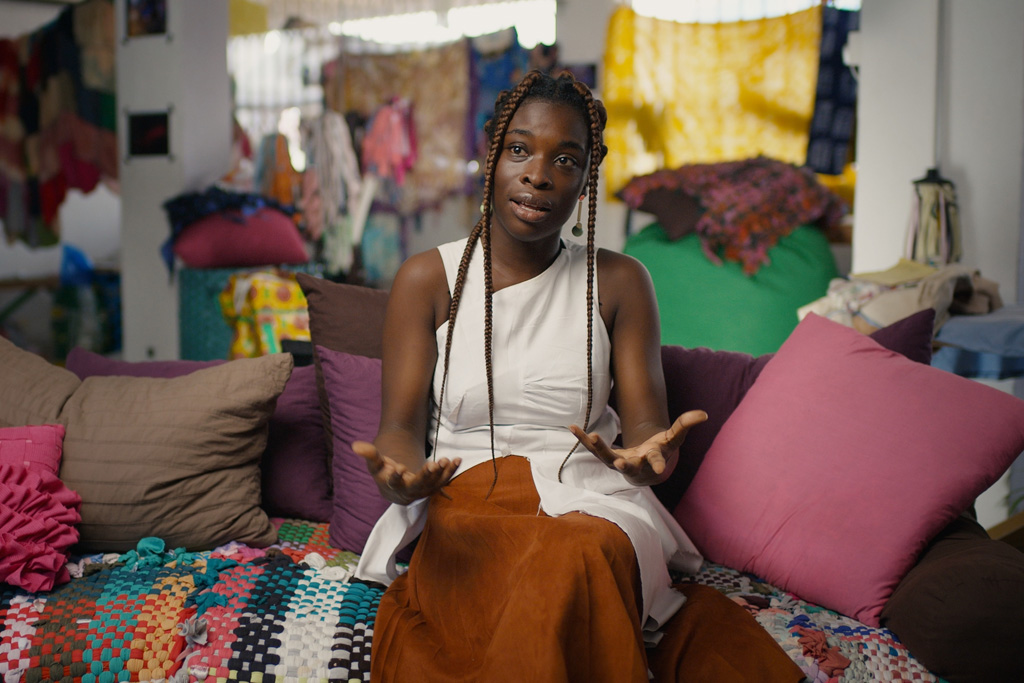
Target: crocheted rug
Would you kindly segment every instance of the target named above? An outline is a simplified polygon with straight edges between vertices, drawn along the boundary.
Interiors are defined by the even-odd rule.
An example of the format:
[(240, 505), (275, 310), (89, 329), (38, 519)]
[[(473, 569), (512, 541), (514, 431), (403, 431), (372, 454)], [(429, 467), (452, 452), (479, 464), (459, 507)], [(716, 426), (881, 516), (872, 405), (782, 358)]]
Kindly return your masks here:
[[(111, 683), (115, 681), (184, 681), (273, 683), (277, 681), (369, 681), (370, 644), (381, 586), (349, 581), (357, 556), (328, 546), (328, 525), (294, 520), (274, 520), (279, 527), (279, 542), (265, 551), (234, 543), (203, 554), (164, 549), (158, 539), (145, 539), (131, 554), (82, 557), (69, 567), (75, 579), (51, 592), (34, 594), (0, 585), (0, 671), (5, 683), (46, 681)], [(809, 604), (752, 577), (708, 563), (693, 580), (712, 586), (746, 606), (807, 674), (808, 681), (939, 681), (916, 662), (887, 630), (869, 628), (853, 620)]]

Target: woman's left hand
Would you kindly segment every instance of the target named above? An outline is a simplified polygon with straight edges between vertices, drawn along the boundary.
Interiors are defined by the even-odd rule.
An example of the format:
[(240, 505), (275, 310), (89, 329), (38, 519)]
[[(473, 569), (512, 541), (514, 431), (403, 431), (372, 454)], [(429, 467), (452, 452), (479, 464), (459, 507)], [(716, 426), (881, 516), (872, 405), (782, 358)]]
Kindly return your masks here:
[(568, 428), (579, 440), (582, 445), (609, 467), (618, 470), (631, 483), (638, 486), (652, 485), (662, 482), (671, 459), (676, 457), (678, 450), (690, 428), (708, 419), (707, 413), (701, 410), (692, 410), (683, 414), (666, 430), (655, 434), (642, 443), (629, 448), (612, 448), (596, 434), (588, 434), (575, 424)]

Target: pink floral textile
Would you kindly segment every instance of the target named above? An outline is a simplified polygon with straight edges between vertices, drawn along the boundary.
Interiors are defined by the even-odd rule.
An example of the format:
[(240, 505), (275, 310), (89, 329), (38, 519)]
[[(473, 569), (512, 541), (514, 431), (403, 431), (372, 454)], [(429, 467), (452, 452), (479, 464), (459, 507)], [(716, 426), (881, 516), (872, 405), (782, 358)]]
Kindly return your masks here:
[(0, 581), (32, 591), (46, 591), (71, 579), (65, 564), (70, 548), (78, 541), (79, 535), (76, 525), (80, 522), (81, 497), (65, 486), (58, 476), (65, 429), (60, 425), (40, 425), (0, 429)]
[(726, 260), (741, 263), (746, 274), (751, 275), (769, 261), (768, 250), (801, 224), (815, 224), (826, 230), (836, 229), (847, 210), (842, 200), (818, 181), (812, 170), (762, 156), (738, 161), (684, 165), (674, 169), (664, 169), (632, 179), (618, 196), (633, 209), (640, 209), (650, 191), (662, 189), (675, 190), (696, 199), (704, 211), (694, 224), (708, 258), (716, 263)]

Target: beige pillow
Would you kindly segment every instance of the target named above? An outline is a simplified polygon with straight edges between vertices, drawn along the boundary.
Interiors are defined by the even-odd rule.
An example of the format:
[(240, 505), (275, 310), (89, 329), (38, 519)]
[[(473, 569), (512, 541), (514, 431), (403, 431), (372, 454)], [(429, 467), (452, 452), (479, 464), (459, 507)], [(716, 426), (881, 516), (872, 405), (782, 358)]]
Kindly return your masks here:
[(290, 354), (277, 354), (253, 359), (241, 359), (176, 378), (88, 377), (69, 399), (60, 416), (67, 428), (60, 478), (83, 498), (80, 551), (126, 551), (135, 548), (141, 537), (159, 536), (170, 548), (209, 549), (233, 539), (260, 548), (276, 541), (276, 533), (261, 505), (259, 462), (266, 444), (269, 419), (294, 365)]
[(35, 424), (55, 423), (62, 407), (81, 382), (74, 373), (51, 364), (37, 355), (24, 350), (0, 336), (0, 427), (17, 427)]
[(276, 541), (276, 533), (261, 506), (259, 461), (266, 444), (268, 422), (294, 366), (291, 353), (237, 360), (172, 379), (115, 376), (91, 377), (79, 383), (73, 374), (0, 339), (0, 424), (12, 426), (56, 421), (66, 426), (60, 478), (82, 497), (79, 552), (122, 552), (135, 549), (140, 539), (151, 536), (162, 538), (169, 548), (208, 549), (232, 540), (263, 547)]

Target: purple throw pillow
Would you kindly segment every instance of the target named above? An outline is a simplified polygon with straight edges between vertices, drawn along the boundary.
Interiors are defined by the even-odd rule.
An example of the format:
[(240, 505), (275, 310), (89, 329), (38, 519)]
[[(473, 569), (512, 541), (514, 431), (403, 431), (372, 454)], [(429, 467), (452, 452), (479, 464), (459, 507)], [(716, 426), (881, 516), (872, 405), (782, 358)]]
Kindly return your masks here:
[[(295, 367), (279, 398), (270, 421), (267, 445), (261, 462), (262, 482), (262, 506), (271, 515), (323, 522), (330, 521), (331, 503), (330, 478), (327, 465), (328, 458), (317, 392), (314, 366)], [(81, 379), (91, 376), (124, 376), (170, 378), (185, 375), (197, 370), (228, 362), (223, 360), (201, 361), (184, 360), (131, 362), (111, 359), (81, 348), (74, 348), (67, 356), (66, 367)]]
[[(708, 413), (708, 420), (690, 431), (680, 450), (677, 466), (669, 480), (652, 488), (667, 510), (674, 510), (693, 479), (708, 450), (722, 427), (774, 354), (754, 357), (744, 353), (667, 345), (662, 347), (662, 359), (668, 395), (668, 407), (671, 420), (688, 410), (701, 409)], [(928, 307), (869, 335), (876, 342), (913, 360), (926, 364), (930, 363), (935, 311)]]
[(333, 444), (332, 468), (334, 497), (329, 530), (329, 541), (332, 546), (358, 553), (362, 552), (371, 530), (389, 504), (381, 495), (362, 457), (353, 452), (351, 442), (359, 440), (373, 442), (379, 428), (381, 409), (381, 360), (332, 350), (318, 345), (315, 349), (319, 357), (323, 383), (329, 399)]

